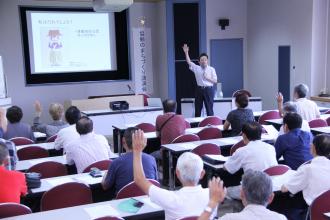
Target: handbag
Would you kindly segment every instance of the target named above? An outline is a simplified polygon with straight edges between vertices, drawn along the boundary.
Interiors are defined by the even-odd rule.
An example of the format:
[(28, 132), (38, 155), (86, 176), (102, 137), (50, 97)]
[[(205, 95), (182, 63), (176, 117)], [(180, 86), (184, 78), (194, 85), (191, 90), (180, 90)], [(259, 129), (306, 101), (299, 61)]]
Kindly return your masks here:
[(30, 173), (25, 173), (26, 181), (28, 189), (30, 189), (39, 188), (41, 185), (41, 175), (40, 173), (32, 172)]

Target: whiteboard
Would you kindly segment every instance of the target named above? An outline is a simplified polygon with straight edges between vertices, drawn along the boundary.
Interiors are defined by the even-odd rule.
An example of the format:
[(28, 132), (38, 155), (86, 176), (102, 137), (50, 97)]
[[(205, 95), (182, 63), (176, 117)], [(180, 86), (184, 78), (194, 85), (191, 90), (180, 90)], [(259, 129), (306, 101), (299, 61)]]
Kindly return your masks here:
[(6, 98), (6, 93), (7, 95), (6, 89), (6, 85), (4, 72), (3, 67), (2, 57), (0, 55), (0, 98)]

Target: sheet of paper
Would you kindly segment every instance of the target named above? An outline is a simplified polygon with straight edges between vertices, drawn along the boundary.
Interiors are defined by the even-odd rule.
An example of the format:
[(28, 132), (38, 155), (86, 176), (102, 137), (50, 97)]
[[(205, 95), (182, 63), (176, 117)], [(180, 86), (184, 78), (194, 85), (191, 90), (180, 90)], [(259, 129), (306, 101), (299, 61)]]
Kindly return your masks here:
[(280, 191), (283, 184), (286, 184), (284, 183), (288, 182), (292, 175), (293, 175), (297, 172), (293, 170), (290, 170), (285, 173), (286, 174), (275, 176), (271, 176), (272, 181), (273, 185), (273, 191)]
[(227, 161), (229, 158), (230, 157), (226, 157), (222, 155), (213, 155), (207, 154), (204, 156), (206, 156), (212, 159), (212, 160), (221, 161)]
[(105, 205), (99, 205), (97, 206), (84, 208), (84, 211), (89, 215), (91, 219), (94, 219), (106, 216), (120, 216), (119, 212), (109, 204)]
[(50, 185), (55, 186), (70, 182), (74, 182), (75, 181), (71, 178), (67, 177), (60, 177), (62, 178), (51, 179), (53, 178), (45, 180), (46, 181), (50, 184)]
[(147, 198), (140, 198), (136, 199), (144, 203), (145, 204), (146, 204), (156, 209), (163, 209), (161, 207), (156, 204), (152, 202), (151, 201), (149, 197), (145, 197)]
[(103, 175), (104, 175), (104, 171), (102, 174), (102, 177), (97, 177), (95, 178), (91, 176), (88, 174), (75, 177), (73, 179), (77, 181), (78, 182), (84, 183), (88, 185), (91, 185), (101, 183)]
[(42, 138), (46, 137), (46, 134), (45, 133), (37, 132), (33, 132), (35, 138)]
[(326, 213), (324, 213), (325, 216), (330, 217), (330, 212)]
[(268, 134), (269, 135), (274, 138), (277, 138), (278, 137), (278, 133), (279, 133), (274, 126), (270, 125), (263, 125), (263, 127), (266, 131)]

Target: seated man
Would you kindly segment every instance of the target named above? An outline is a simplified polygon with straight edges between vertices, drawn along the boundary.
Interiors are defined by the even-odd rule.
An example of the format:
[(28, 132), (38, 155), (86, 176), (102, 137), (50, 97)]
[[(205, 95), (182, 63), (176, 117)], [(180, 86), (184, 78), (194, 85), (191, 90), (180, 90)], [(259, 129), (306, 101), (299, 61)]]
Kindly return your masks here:
[(232, 174), (236, 172), (243, 167), (244, 172), (249, 169), (262, 171), (270, 167), (278, 164), (276, 159), (276, 155), (275, 150), (273, 146), (262, 141), (261, 140), (262, 129), (261, 125), (256, 122), (250, 122), (243, 125), (242, 130), (242, 135), (245, 146), (240, 148), (235, 151), (233, 155), (229, 157), (229, 159), (225, 162), (224, 167), (228, 172)]
[(204, 176), (205, 172), (203, 169), (203, 162), (199, 156), (189, 152), (183, 153), (178, 159), (176, 169), (176, 174), (183, 186), (179, 191), (170, 191), (163, 189), (151, 184), (145, 177), (142, 165), (142, 152), (146, 144), (146, 140), (142, 131), (139, 130), (133, 133), (133, 159), (134, 181), (140, 187), (142, 191), (149, 195), (151, 201), (163, 208), (165, 212), (165, 219), (167, 220), (178, 219), (183, 217), (200, 215), (208, 202), (208, 197), (209, 189), (203, 189), (198, 183), (200, 179)]
[[(123, 146), (127, 153), (121, 155), (120, 157), (114, 160), (111, 164), (107, 173), (104, 177), (102, 181), (102, 185), (104, 190), (111, 189), (114, 193), (116, 195), (120, 189), (121, 189), (126, 185), (134, 180), (133, 173), (133, 163), (132, 140), (132, 135), (135, 131), (139, 129), (132, 127), (126, 129), (124, 133), (123, 140)], [(157, 166), (154, 157), (144, 153), (142, 153), (142, 163), (144, 171), (146, 178), (151, 179), (158, 180)]]
[(9, 139), (16, 137), (23, 137), (28, 138), (32, 140), (35, 140), (33, 133), (30, 126), (28, 124), (21, 122), (22, 116), (23, 118), (23, 113), (21, 108), (17, 106), (13, 106), (7, 109), (6, 117), (9, 122), (10, 123), (8, 123), (6, 132), (4, 134), (4, 139), (8, 140)]
[(93, 124), (92, 120), (85, 116), (82, 116), (76, 124), (76, 129), (80, 136), (79, 138), (75, 140), (68, 144), (66, 151), (66, 157), (68, 165), (72, 165), (75, 164), (78, 173), (82, 173), (84, 169), (93, 163), (102, 160), (110, 159), (112, 155), (110, 148), (106, 139), (104, 136), (93, 133)]
[(36, 131), (44, 133), (49, 137), (50, 137), (58, 133), (59, 130), (68, 126), (68, 124), (62, 120), (64, 109), (62, 105), (58, 103), (51, 103), (49, 107), (49, 113), (52, 118), (53, 122), (52, 122), (48, 124), (41, 123), (40, 116), (41, 118), (42, 108), (40, 103), (37, 99), (37, 101), (35, 101), (35, 108), (36, 116), (33, 121), (33, 125), (32, 127), (33, 131)]
[(224, 124), (224, 130), (228, 130), (231, 125), (232, 130), (231, 133), (232, 136), (236, 136), (240, 134), (242, 129), (243, 124), (248, 123), (246, 122), (251, 122), (255, 121), (254, 117), (253, 112), (251, 109), (247, 108), (249, 101), (248, 95), (245, 93), (241, 93), (235, 96), (235, 102), (237, 109), (231, 111), (228, 115), (226, 120)]
[[(245, 207), (241, 212), (237, 213), (230, 213), (223, 216), (218, 219), (223, 220), (267, 220), (285, 220), (286, 217), (278, 213), (271, 211), (267, 209), (267, 205), (271, 203), (274, 197), (272, 182), (268, 175), (260, 171), (247, 170), (243, 176), (242, 181), (242, 186), (240, 195), (243, 203)], [(209, 219), (210, 215), (209, 210), (215, 209), (218, 204), (223, 201), (224, 197), (224, 190), (222, 184), (213, 181), (210, 185), (210, 199), (207, 207), (202, 214), (197, 220), (205, 220)]]
[(168, 144), (172, 142), (175, 138), (183, 134), (184, 134), (186, 127), (185, 121), (183, 116), (181, 115), (177, 115), (176, 112), (177, 103), (173, 100), (167, 99), (163, 102), (163, 106), (164, 114), (162, 115), (157, 116), (156, 121), (156, 131), (157, 135), (161, 140), (161, 144)]
[(27, 191), (27, 187), (26, 183), (25, 176), (23, 173), (16, 171), (10, 171), (5, 169), (6, 164), (8, 163), (9, 157), (9, 153), (7, 148), (4, 144), (0, 142), (0, 203), (1, 203), (9, 202), (20, 203), (20, 197), (26, 195)]
[[(297, 113), (297, 108), (295, 103), (291, 101), (289, 101), (283, 104), (282, 112), (283, 116), (287, 113), (292, 112)], [(302, 125), (301, 129), (302, 131), (311, 132), (308, 122), (309, 121), (303, 120), (302, 121)], [(284, 126), (282, 125), (278, 134), (279, 135), (285, 134), (284, 133)]]
[[(297, 107), (297, 112), (302, 118), (303, 119), (309, 121), (320, 117), (320, 113), (316, 103), (312, 101), (307, 99), (306, 97), (309, 90), (307, 85), (303, 84), (298, 84), (300, 85), (295, 86), (294, 91), (293, 98), (294, 96), (295, 103)], [(279, 93), (277, 99), (279, 110), (279, 111), (283, 116), (282, 112), (282, 108), (281, 106), (283, 102), (283, 97), (281, 93)]]
[(275, 143), (276, 156), (278, 160), (282, 155), (284, 159), (284, 164), (289, 165), (292, 169), (296, 170), (300, 165), (309, 160), (313, 158), (310, 152), (310, 145), (313, 138), (311, 132), (306, 132), (301, 130), (302, 120), (301, 116), (296, 113), (286, 113), (283, 119), (284, 129), (285, 134), (279, 136)]
[(56, 150), (59, 150), (63, 148), (63, 151), (66, 152), (67, 145), (71, 142), (79, 138), (80, 136), (77, 131), (76, 129), (76, 125), (77, 121), (81, 118), (81, 113), (79, 109), (75, 106), (71, 106), (66, 110), (65, 114), (65, 118), (67, 122), (71, 125), (67, 127), (62, 129), (57, 133), (57, 137), (55, 141), (54, 146)]

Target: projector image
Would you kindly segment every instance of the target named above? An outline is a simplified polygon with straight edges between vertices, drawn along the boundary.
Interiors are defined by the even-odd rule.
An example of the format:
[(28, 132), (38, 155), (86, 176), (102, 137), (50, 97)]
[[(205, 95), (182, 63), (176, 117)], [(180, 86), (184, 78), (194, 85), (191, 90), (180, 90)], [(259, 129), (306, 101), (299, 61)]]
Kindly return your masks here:
[(114, 102), (110, 102), (109, 105), (112, 110), (128, 110), (129, 108), (129, 103), (125, 101), (112, 101)]
[(95, 12), (120, 12), (126, 9), (133, 4), (133, 0), (93, 0), (93, 8)]

